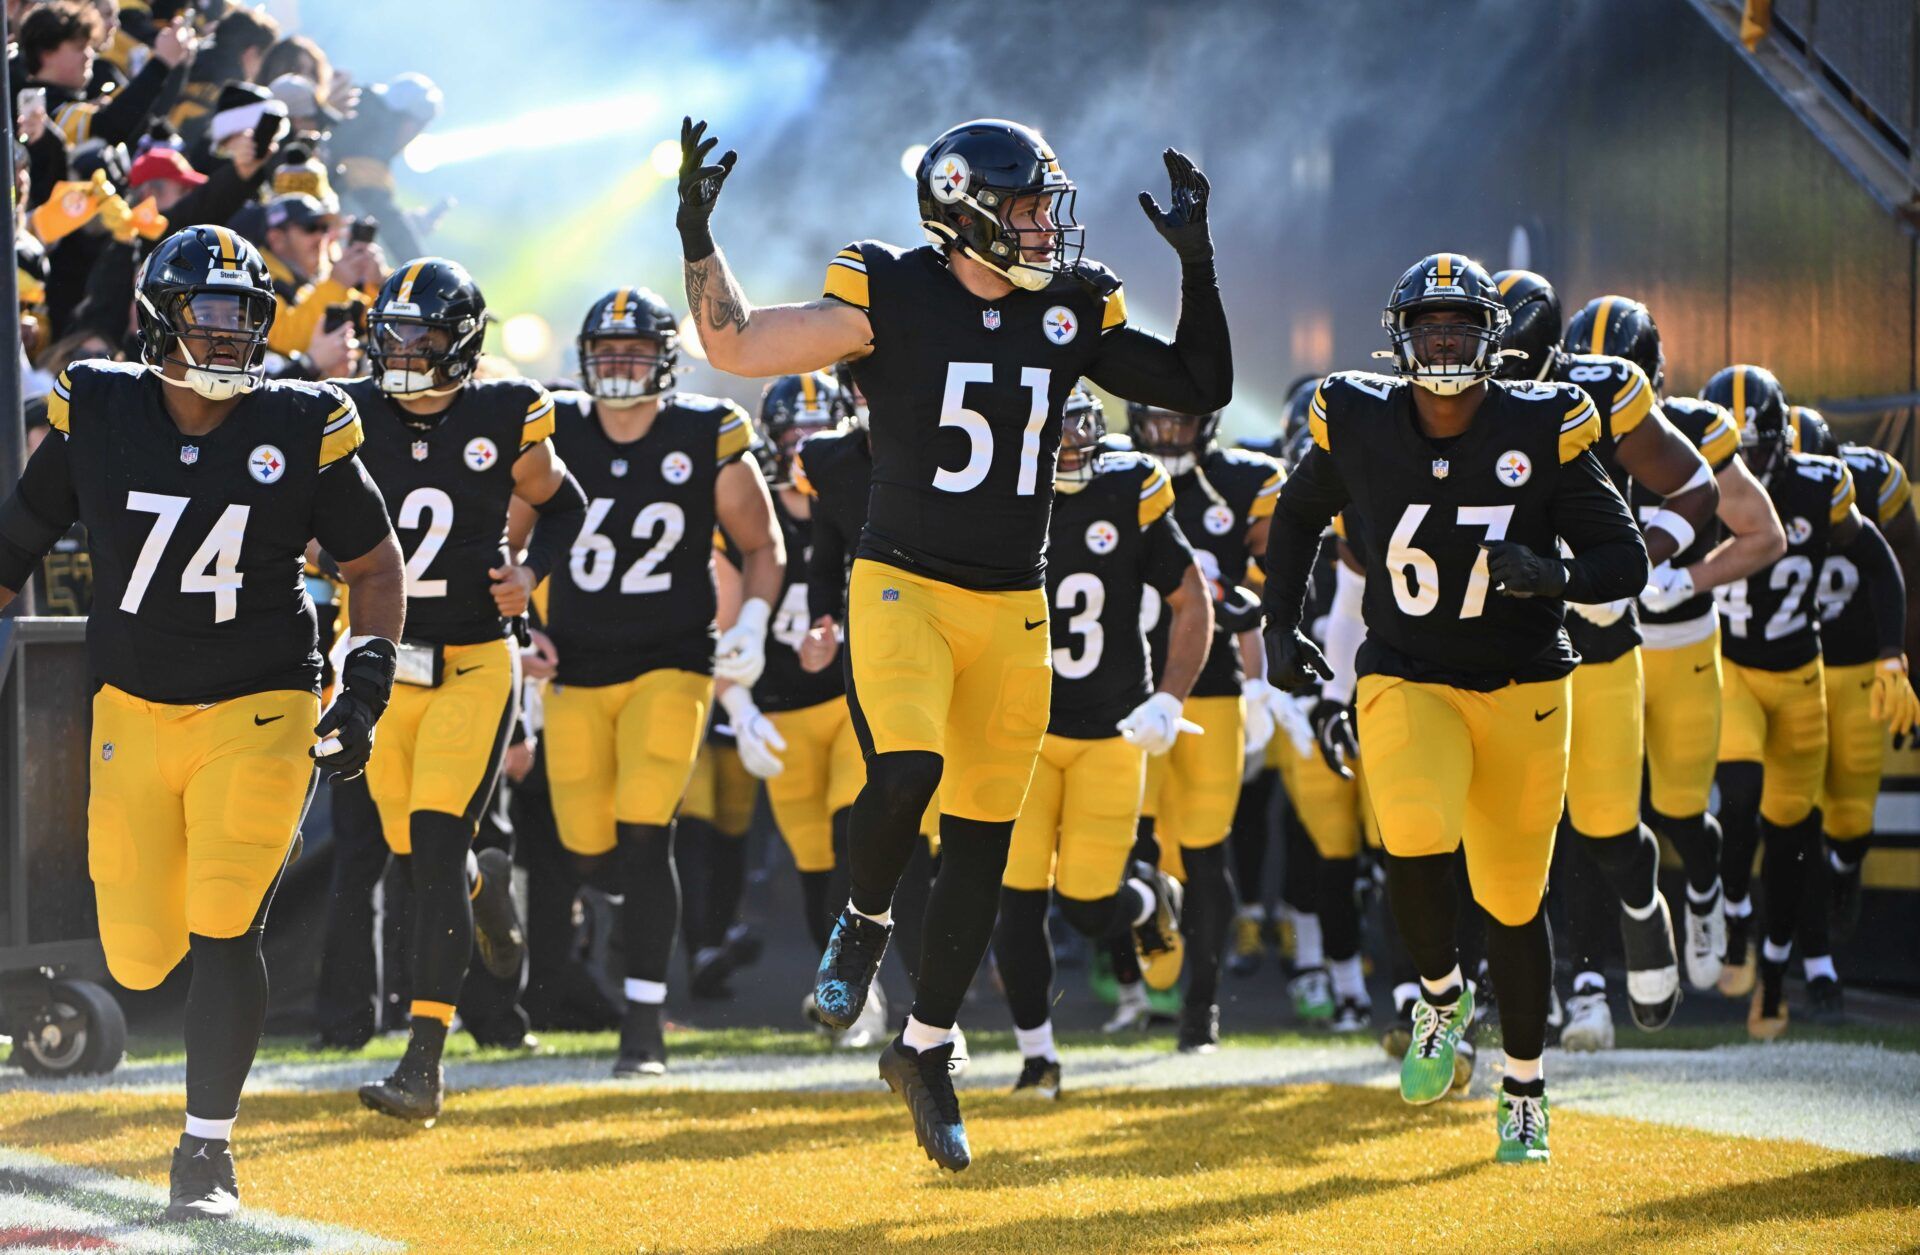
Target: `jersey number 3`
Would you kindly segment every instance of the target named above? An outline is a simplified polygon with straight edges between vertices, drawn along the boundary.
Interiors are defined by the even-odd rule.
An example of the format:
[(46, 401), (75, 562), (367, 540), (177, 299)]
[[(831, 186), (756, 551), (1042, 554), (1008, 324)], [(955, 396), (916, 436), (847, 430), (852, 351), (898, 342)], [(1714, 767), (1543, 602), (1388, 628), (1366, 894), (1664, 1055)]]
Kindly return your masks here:
[[(992, 383), (994, 370), (990, 363), (956, 362), (949, 364), (939, 423), (939, 427), (958, 427), (969, 440), (969, 456), (964, 466), (956, 471), (939, 466), (934, 473), (933, 486), (945, 492), (964, 493), (979, 487), (987, 478), (993, 462), (995, 436), (985, 416), (965, 406), (965, 390), (970, 383)], [(1037, 490), (1040, 432), (1048, 416), (1048, 397), (1051, 371), (1046, 368), (1022, 367), (1020, 383), (1030, 394), (1030, 411), (1021, 435), (1016, 495), (1034, 495)]]

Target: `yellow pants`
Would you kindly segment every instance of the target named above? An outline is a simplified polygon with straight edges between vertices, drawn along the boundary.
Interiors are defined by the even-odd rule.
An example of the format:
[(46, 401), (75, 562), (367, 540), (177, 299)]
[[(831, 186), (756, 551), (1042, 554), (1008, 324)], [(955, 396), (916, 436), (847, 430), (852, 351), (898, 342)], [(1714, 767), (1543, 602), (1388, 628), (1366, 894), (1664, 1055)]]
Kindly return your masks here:
[(1709, 803), (1721, 734), (1722, 702), (1721, 654), (1717, 627), (1714, 634), (1701, 642), (1669, 649), (1642, 649), (1645, 696), (1645, 750), (1652, 808), (1659, 814), (1675, 818), (1689, 818), (1704, 813)]
[(721, 835), (735, 837), (744, 836), (750, 825), (760, 783), (744, 766), (734, 746), (709, 740), (701, 746), (678, 810), (679, 816), (706, 821)]
[(1510, 926), (1525, 924), (1537, 913), (1544, 890), (1564, 798), (1571, 725), (1572, 682), (1567, 678), (1479, 692), (1367, 674), (1358, 684), (1358, 731), (1370, 794), (1386, 852), (1403, 858), (1445, 854), (1464, 846), (1475, 898), (1495, 919)]
[(314, 728), (320, 714), (316, 695), (300, 691), (269, 691), (202, 707), (151, 703), (107, 685), (94, 694), (87, 861), (95, 887), (100, 936), (109, 969), (117, 982), (135, 990), (157, 986), (187, 953), (189, 933), (220, 939), (238, 937), (250, 928), (288, 855), (312, 793)]
[(517, 651), (504, 639), (479, 644), (444, 647), (444, 680), (436, 687), (395, 684), (389, 707), (379, 722), (366, 775), (389, 848), (400, 855), (411, 853), (410, 815), (427, 811), (464, 817), (474, 833), (497, 778), (516, 715), (520, 669)]
[(1230, 830), (1240, 791), (1244, 754), (1242, 698), (1235, 696), (1189, 698), (1184, 705), (1183, 715), (1203, 729), (1202, 734), (1180, 734), (1172, 749), (1158, 760), (1164, 764), (1157, 781), (1155, 803), (1156, 832), (1163, 845), (1171, 844), (1186, 848), (1207, 848), (1224, 842)]
[(1722, 706), (1723, 716), (1719, 756), (1721, 761), (1760, 762), (1765, 772), (1759, 813), (1770, 823), (1783, 828), (1798, 823), (1809, 814), (1823, 785), (1828, 751), (1826, 697), (1823, 665), (1818, 658), (1792, 671), (1778, 672), (1750, 668), (1728, 661), (1723, 664)]
[(1320, 856), (1329, 859), (1356, 859), (1362, 837), (1361, 788), (1358, 778), (1344, 779), (1328, 766), (1316, 747), (1310, 747), (1305, 754), (1297, 752), (1291, 739), (1283, 731), (1275, 735), (1272, 744), (1282, 746), (1280, 757), (1281, 782), (1294, 809)]
[(944, 813), (982, 821), (1012, 821), (1020, 812), (1049, 717), (1052, 666), (1045, 590), (978, 591), (961, 588), (867, 559), (857, 559), (849, 583), (849, 702), (865, 754), (923, 750), (943, 757), (940, 803)]
[(1050, 735), (1045, 736), (1024, 808), (1015, 823), (1003, 885), (1010, 889), (1040, 891), (1056, 887), (1063, 897), (1091, 902), (1117, 893), (1135, 837), (1147, 755), (1120, 737), (1081, 739)]
[(602, 686), (549, 685), (544, 702), (547, 761), (554, 814), (562, 844), (573, 853), (588, 856), (603, 855), (616, 847), (616, 823), (664, 825), (671, 821), (687, 789), (704, 736), (712, 698), (712, 677), (688, 671), (665, 669), (647, 672), (621, 684)]
[(768, 713), (767, 717), (787, 745), (781, 756), (785, 770), (765, 784), (773, 816), (800, 872), (825, 872), (835, 868), (831, 821), (834, 814), (852, 805), (865, 781), (865, 768), (845, 698), (837, 698), (800, 709)]
[(1859, 839), (1873, 831), (1875, 805), (1880, 788), (1889, 736), (1887, 725), (1870, 717), (1870, 696), (1877, 662), (1825, 668), (1825, 685), (1829, 750), (1820, 800), (1825, 834), (1835, 840)]
[(1586, 836), (1605, 839), (1636, 831), (1640, 821), (1640, 786), (1644, 755), (1642, 724), (1645, 701), (1639, 647), (1609, 662), (1579, 665), (1572, 675), (1572, 722), (1566, 791), (1566, 807), (1573, 829)]

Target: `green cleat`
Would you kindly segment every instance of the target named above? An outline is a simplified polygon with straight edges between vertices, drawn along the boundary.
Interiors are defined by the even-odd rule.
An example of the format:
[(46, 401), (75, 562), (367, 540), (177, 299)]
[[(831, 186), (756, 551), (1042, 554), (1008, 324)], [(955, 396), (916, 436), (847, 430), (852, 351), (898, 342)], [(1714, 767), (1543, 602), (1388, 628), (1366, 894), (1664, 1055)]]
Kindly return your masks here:
[(1471, 984), (1465, 984), (1452, 1005), (1435, 1007), (1423, 994), (1414, 1007), (1411, 1043), (1402, 1060), (1400, 1086), (1403, 1099), (1414, 1104), (1432, 1103), (1446, 1096), (1455, 1085), (1457, 1045), (1473, 1021), (1474, 999)]
[(1331, 1021), (1335, 1012), (1335, 1007), (1330, 976), (1324, 968), (1315, 967), (1301, 970), (1288, 983), (1288, 990), (1296, 1018), (1310, 1024), (1323, 1025)]
[(1496, 1120), (1499, 1137), (1496, 1161), (1502, 1163), (1547, 1162), (1550, 1157), (1548, 1142), (1549, 1118), (1549, 1103), (1543, 1092), (1536, 1096), (1510, 1094), (1503, 1085), (1497, 1095)]

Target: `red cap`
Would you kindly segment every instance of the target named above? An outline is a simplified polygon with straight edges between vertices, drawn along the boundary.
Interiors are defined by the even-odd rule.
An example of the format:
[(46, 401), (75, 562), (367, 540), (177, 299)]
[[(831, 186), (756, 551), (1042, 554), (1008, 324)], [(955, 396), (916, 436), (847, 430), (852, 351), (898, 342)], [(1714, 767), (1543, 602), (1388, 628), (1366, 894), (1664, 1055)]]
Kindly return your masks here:
[(197, 186), (208, 182), (207, 176), (194, 169), (180, 151), (166, 146), (155, 146), (144, 153), (132, 164), (129, 174), (129, 188), (136, 188), (152, 180), (166, 179)]

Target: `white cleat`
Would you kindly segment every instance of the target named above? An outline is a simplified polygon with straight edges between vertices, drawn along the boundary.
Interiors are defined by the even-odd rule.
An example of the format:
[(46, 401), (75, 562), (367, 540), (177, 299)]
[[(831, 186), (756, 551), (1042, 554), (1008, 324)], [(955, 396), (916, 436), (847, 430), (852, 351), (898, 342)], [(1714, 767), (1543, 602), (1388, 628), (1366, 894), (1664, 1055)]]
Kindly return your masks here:
[(1566, 1002), (1567, 1018), (1560, 1035), (1560, 1045), (1566, 1050), (1588, 1052), (1613, 1049), (1615, 1042), (1615, 1030), (1605, 991), (1576, 993)]
[(885, 1043), (890, 1036), (887, 1023), (888, 1009), (885, 997), (877, 981), (871, 989), (860, 1014), (849, 1028), (839, 1033), (833, 1042), (836, 1048), (847, 1050), (865, 1050)]
[(1112, 1034), (1133, 1031), (1146, 1031), (1150, 1026), (1152, 1014), (1148, 996), (1143, 983), (1120, 985), (1114, 1015), (1102, 1025), (1102, 1032)]
[(1721, 976), (1727, 936), (1723, 897), (1716, 894), (1713, 904), (1705, 914), (1696, 914), (1696, 904), (1689, 899), (1685, 910), (1686, 930), (1685, 964), (1688, 983), (1697, 990), (1715, 989)]

